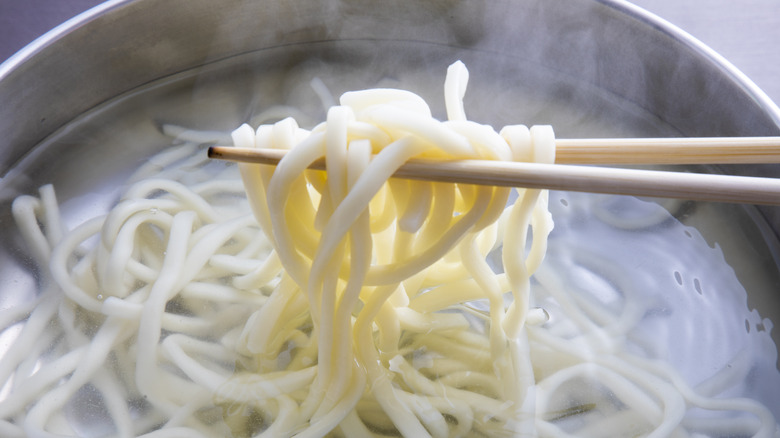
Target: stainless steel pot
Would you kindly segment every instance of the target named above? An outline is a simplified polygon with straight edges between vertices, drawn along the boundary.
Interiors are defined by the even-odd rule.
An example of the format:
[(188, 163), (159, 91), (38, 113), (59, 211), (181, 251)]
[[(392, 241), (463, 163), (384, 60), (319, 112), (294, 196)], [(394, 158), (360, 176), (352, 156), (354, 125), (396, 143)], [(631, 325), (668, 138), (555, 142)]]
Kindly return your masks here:
[[(740, 74), (683, 33), (621, 0), (432, 0), (424, 2), (390, 2), (345, 0), (311, 1), (188, 0), (111, 0), (42, 38), (0, 66), (0, 176), (0, 223), (3, 229), (0, 256), (0, 302), (13, 303), (15, 295), (31, 293), (15, 286), (26, 270), (24, 252), (16, 240), (7, 206), (14, 197), (51, 181), (58, 187), (60, 198), (83, 218), (113, 202), (121, 178), (166, 142), (157, 128), (163, 122), (208, 129), (231, 129), (271, 104), (284, 103), (313, 108), (320, 105), (302, 90), (313, 77), (323, 81), (334, 94), (376, 84), (410, 88), (433, 103), (441, 103), (439, 88), (447, 65), (458, 58), (468, 65), (472, 76), (466, 104), (472, 118), (498, 127), (508, 124), (553, 124), (559, 137), (646, 136), (747, 136), (780, 135), (780, 110)], [(682, 222), (695, 225), (710, 242), (719, 244), (750, 295), (748, 304), (774, 320), (780, 315), (779, 210), (708, 204), (681, 204), (673, 211)], [(729, 166), (727, 172), (772, 175), (780, 174), (777, 166)]]

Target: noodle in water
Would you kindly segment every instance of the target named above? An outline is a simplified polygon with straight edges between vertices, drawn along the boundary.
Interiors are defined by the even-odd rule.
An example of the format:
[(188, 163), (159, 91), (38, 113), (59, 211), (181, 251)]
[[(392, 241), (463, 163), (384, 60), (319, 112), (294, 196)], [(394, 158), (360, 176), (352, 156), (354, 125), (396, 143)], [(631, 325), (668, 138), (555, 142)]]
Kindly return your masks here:
[[(0, 320), (14, 342), (0, 361), (0, 435), (11, 437), (91, 436), (145, 437), (364, 436), (652, 436), (780, 436), (771, 410), (757, 401), (740, 397), (720, 397), (717, 388), (728, 387), (728, 375), (716, 376), (705, 393), (691, 387), (670, 365), (641, 353), (627, 335), (645, 311), (635, 303), (618, 316), (578, 295), (544, 263), (553, 224), (546, 191), (390, 179), (395, 170), (411, 158), (512, 160), (554, 163), (554, 136), (550, 126), (508, 126), (498, 131), (467, 119), (463, 103), (469, 73), (459, 61), (448, 68), (444, 86), (447, 121), (436, 120), (422, 97), (405, 90), (373, 89), (344, 93), (321, 124), (306, 130), (290, 117), (254, 128), (244, 124), (229, 135), (165, 127), (179, 143), (151, 160), (132, 177), (119, 202), (106, 214), (68, 230), (62, 221), (53, 186), (42, 186), (38, 197), (20, 196), (12, 206), (21, 234), (43, 273), (38, 299), (1, 312)], [(201, 145), (232, 140), (236, 146), (290, 150), (278, 166), (208, 164)], [(306, 169), (323, 157), (328, 172)], [(83, 416), (94, 419), (86, 431)]]

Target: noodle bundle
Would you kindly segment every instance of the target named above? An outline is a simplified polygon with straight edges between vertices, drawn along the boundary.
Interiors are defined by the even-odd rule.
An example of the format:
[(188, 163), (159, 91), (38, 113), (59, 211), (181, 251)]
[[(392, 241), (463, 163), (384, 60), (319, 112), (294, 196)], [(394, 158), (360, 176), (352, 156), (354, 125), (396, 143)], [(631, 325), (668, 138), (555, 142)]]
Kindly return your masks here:
[[(671, 366), (642, 353), (627, 335), (646, 312), (640, 303), (629, 303), (618, 313), (582, 298), (543, 262), (553, 224), (546, 191), (391, 179), (393, 172), (410, 158), (554, 161), (554, 136), (550, 126), (509, 126), (498, 131), (467, 119), (463, 104), (469, 72), (460, 61), (449, 67), (444, 85), (447, 121), (436, 120), (423, 98), (405, 90), (375, 89), (345, 93), (320, 125), (304, 130), (291, 118), (253, 128), (243, 124), (228, 137), (237, 146), (290, 150), (278, 166), (207, 163), (202, 145), (227, 140), (222, 134), (168, 129), (180, 143), (152, 159), (132, 177), (119, 202), (106, 214), (67, 230), (52, 186), (42, 187), (38, 197), (20, 196), (12, 209), (30, 253), (43, 273), (38, 298), (0, 313), (5, 332), (13, 334), (13, 344), (0, 360), (0, 435), (9, 437), (92, 436), (145, 437), (212, 436), (434, 436), (780, 436), (771, 411), (756, 400), (717, 396), (729, 383), (728, 373), (716, 376), (708, 394), (692, 389)], [(327, 172), (306, 169), (317, 159), (325, 159)]]
[[(374, 430), (397, 430), (405, 436), (448, 436), (478, 429), (485, 433), (530, 434), (533, 429), (533, 380), (523, 328), (527, 319), (530, 276), (544, 257), (546, 235), (553, 227), (540, 190), (523, 190), (512, 208), (505, 211), (510, 189), (439, 183), (420, 183), (388, 179), (409, 158), (451, 159), (460, 158), (554, 161), (554, 144), (551, 128), (514, 126), (499, 134), (488, 127), (466, 120), (461, 99), (465, 91), (466, 68), (460, 63), (452, 65), (445, 84), (448, 122), (434, 120), (426, 103), (407, 91), (379, 89), (345, 93), (339, 106), (330, 108), (326, 122), (306, 132), (289, 119), (254, 130), (245, 125), (232, 134), (237, 146), (290, 149), (277, 168), (241, 164), (242, 173), (255, 214), (269, 236), (285, 270), (277, 293), (290, 298), (303, 293), (311, 309), (312, 329), (306, 344), (298, 345), (286, 331), (270, 352), (267, 345), (253, 345), (253, 353), (274, 359), (284, 344), (298, 360), (310, 341), (318, 346), (304, 362), (315, 363), (317, 371), (306, 398), (300, 402), (300, 423), (324, 433), (351, 414), (349, 436), (369, 433), (360, 419), (360, 404), (375, 403), (389, 418), (389, 424), (370, 424)], [(462, 303), (483, 298), (489, 301), (487, 314), (472, 322), (460, 311)], [(501, 246), (506, 272), (499, 275), (487, 264), (486, 255)], [(526, 230), (532, 222), (536, 225), (531, 253), (525, 255)], [(305, 170), (313, 161), (324, 157), (328, 174)], [(497, 221), (504, 213), (512, 225), (499, 234)], [(412, 364), (428, 357), (435, 365), (423, 369)], [(503, 293), (511, 291), (515, 300), (506, 308)], [(372, 383), (370, 396), (365, 396), (367, 381)], [(269, 319), (257, 317), (266, 328)]]

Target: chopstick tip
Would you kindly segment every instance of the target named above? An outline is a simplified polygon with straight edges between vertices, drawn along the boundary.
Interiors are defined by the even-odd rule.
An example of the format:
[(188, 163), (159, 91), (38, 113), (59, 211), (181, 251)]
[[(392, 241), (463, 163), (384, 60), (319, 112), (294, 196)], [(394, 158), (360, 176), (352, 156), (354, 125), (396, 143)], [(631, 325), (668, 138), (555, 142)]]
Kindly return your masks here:
[(220, 159), (223, 158), (223, 154), (222, 154), (219, 146), (210, 146), (208, 149), (207, 154), (208, 158), (216, 159)]

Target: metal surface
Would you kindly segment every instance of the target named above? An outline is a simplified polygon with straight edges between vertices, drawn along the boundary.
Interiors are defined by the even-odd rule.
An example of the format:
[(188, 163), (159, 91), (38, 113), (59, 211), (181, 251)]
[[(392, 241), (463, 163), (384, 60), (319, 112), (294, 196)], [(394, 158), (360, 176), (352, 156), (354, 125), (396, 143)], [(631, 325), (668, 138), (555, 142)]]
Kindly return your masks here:
[[(622, 2), (606, 2), (609, 8), (589, 1), (536, 3), (532, 2), (498, 3), (486, 9), (483, 3), (434, 3), (429, 7), (402, 13), (390, 21), (373, 23), (375, 6), (357, 7), (354, 3), (288, 4), (277, 6), (242, 1), (208, 2), (187, 2), (186, 7), (175, 2), (156, 7), (154, 1), (108, 1), (42, 41), (0, 69), (0, 98), (5, 102), (21, 102), (17, 105), (3, 105), (0, 130), (10, 147), (6, 163), (15, 162), (25, 149), (88, 108), (158, 77), (186, 70), (224, 57), (277, 45), (336, 38), (407, 38), (457, 46), (473, 50), (499, 50), (503, 56), (529, 59), (619, 95), (654, 113), (660, 113), (682, 135), (701, 135), (761, 135), (773, 132), (780, 118), (767, 99), (752, 87), (730, 81), (731, 68), (715, 62), (699, 48), (670, 28), (646, 29), (658, 26), (622, 19), (612, 7), (643, 19), (641, 12)], [(283, 41), (276, 41), (275, 18), (291, 16)], [(448, 22), (445, 12), (463, 16), (482, 16), (482, 20)], [(555, 16), (558, 32), (547, 32), (540, 25)], [(129, 24), (118, 29), (107, 22), (117, 20)], [(581, 16), (593, 17), (589, 23), (582, 23)], [(699, 81), (698, 76), (711, 76), (711, 80)], [(432, 26), (423, 25), (422, 19), (430, 20)], [(746, 112), (757, 110), (758, 114), (746, 116)], [(54, 100), (58, 105), (43, 105)], [(161, 13), (143, 12), (158, 9)]]
[[(714, 50), (735, 66), (754, 82), (776, 103), (780, 101), (780, 83), (776, 79), (780, 74), (780, 2), (773, 0), (745, 0), (738, 2), (727, 0), (632, 0), (631, 2), (679, 27)], [(101, 3), (101, 0), (70, 0), (66, 2), (54, 2), (47, 0), (27, 0), (23, 1), (8, 0), (0, 2), (0, 63), (49, 30), (84, 11)]]
[(708, 46), (735, 66), (754, 82), (776, 103), (780, 103), (780, 83), (777, 79), (780, 75), (780, 2), (773, 0), (744, 0), (737, 2), (729, 0), (633, 0), (632, 3), (644, 8), (668, 21), (688, 33)]

